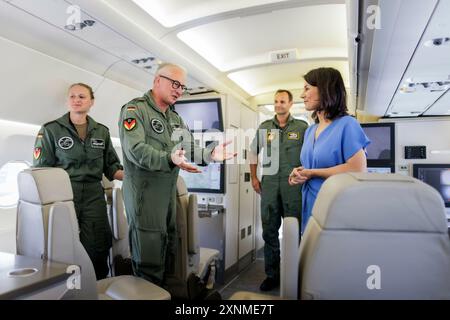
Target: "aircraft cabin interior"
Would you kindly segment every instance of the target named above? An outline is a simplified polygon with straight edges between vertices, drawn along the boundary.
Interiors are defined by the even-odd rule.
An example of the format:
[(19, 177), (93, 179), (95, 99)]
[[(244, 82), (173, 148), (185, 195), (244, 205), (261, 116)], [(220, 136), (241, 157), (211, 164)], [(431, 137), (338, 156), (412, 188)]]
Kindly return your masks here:
[[(397, 299), (450, 300), (450, 0), (208, 0), (0, 0), (1, 103), (0, 110), (0, 299), (206, 300), (211, 299), (236, 300)], [(172, 83), (172, 89), (185, 89), (169, 108), (179, 114), (197, 146), (208, 149), (230, 140), (225, 148), (236, 155), (225, 161), (212, 161), (195, 174), (182, 169), (173, 182), (173, 203), (176, 208), (176, 248), (172, 279), (162, 285), (137, 274), (129, 245), (152, 246), (154, 241), (133, 239), (127, 189), (127, 163), (124, 181), (102, 178), (111, 245), (107, 259), (109, 270), (106, 279), (98, 280), (97, 271), (82, 243), (74, 203), (75, 190), (65, 169), (32, 165), (44, 151), (35, 145), (42, 135), (41, 127), (68, 113), (68, 91), (72, 84), (83, 83), (92, 87), (96, 99), (88, 115), (109, 129), (111, 144), (122, 165), (127, 162), (128, 152), (122, 138), (136, 126), (135, 118), (121, 119), (122, 107), (134, 99), (143, 97), (163, 76)], [(278, 284), (266, 292), (259, 287), (266, 277), (262, 211), (262, 194), (255, 192), (250, 164), (253, 140), (260, 124), (274, 123), (278, 113), (274, 100), (277, 89), (289, 90), (293, 95), (290, 115), (307, 129), (316, 125), (313, 112), (304, 100), (307, 83), (304, 76), (316, 68), (332, 68), (340, 72), (345, 88), (348, 113), (371, 143), (364, 147), (364, 172), (344, 172), (324, 178), (304, 231), (298, 218), (284, 216), (279, 231), (280, 255)], [(185, 84), (158, 74), (157, 69), (166, 63), (177, 64), (187, 72)], [(149, 207), (143, 213), (150, 216), (161, 196), (134, 200)], [(151, 121), (150, 130), (163, 133), (162, 121)], [(163, 190), (163, 185), (143, 183), (143, 190)], [(72, 139), (56, 142), (62, 150), (72, 148)], [(262, 179), (263, 152), (258, 157), (257, 178)], [(92, 140), (104, 149), (105, 140)], [(134, 113), (137, 107), (127, 107), (126, 112)], [(298, 139), (297, 133), (289, 132), (289, 138)]]

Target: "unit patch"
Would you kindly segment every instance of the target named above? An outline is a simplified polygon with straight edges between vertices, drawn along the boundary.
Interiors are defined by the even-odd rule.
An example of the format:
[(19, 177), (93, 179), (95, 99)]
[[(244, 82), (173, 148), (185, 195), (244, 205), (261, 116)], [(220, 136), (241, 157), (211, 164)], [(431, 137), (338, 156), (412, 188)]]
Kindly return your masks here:
[(66, 137), (68, 136), (64, 137), (63, 137), (58, 140), (58, 144), (61, 149), (66, 150), (71, 149), (73, 147), (74, 143), (73, 139), (70, 137)]
[(288, 137), (288, 140), (299, 140), (300, 137), (299, 132), (289, 132), (287, 133)]
[(91, 146), (92, 148), (105, 149), (105, 141), (102, 139), (91, 138)]
[(124, 128), (128, 131), (130, 131), (134, 129), (137, 125), (136, 119), (132, 118), (128, 118), (123, 121)]
[(164, 126), (162, 122), (158, 119), (155, 118), (151, 120), (151, 125), (153, 129), (156, 133), (160, 134), (164, 132)]
[(38, 147), (34, 148), (34, 150), (33, 155), (35, 160), (37, 160), (41, 157), (42, 149), (43, 148)]

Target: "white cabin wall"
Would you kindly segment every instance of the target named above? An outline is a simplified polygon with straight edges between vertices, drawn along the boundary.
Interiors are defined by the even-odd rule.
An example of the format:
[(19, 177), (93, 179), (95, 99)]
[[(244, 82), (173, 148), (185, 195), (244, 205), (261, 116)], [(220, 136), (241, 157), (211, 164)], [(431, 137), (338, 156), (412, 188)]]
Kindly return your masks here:
[(36, 136), (41, 126), (37, 125), (3, 120), (0, 119), (0, 167), (10, 161), (26, 161), (31, 164), (33, 160), (33, 148)]
[(0, 252), (6, 252), (16, 254), (16, 241), (15, 237), (16, 223), (16, 208), (0, 208)]
[[(227, 181), (225, 201), (226, 205), (226, 228), (225, 261), (225, 269), (227, 269), (234, 265), (238, 262), (238, 243), (239, 221), (239, 166), (236, 162), (233, 164), (227, 165), (226, 168)], [(238, 100), (227, 94), (227, 99), (226, 108), (223, 113), (226, 115), (225, 120), (225, 129), (236, 129), (240, 128), (240, 112), (241, 104)], [(236, 148), (236, 143), (233, 144)], [(239, 150), (235, 149), (236, 153)]]
[[(240, 183), (239, 190), (239, 226), (238, 230), (239, 244), (239, 259), (243, 258), (255, 249), (255, 234), (256, 230), (255, 211), (255, 193), (252, 186), (250, 176), (250, 170), (249, 161), (245, 161), (245, 164), (241, 164), (239, 178)], [(246, 149), (247, 159), (241, 159), (244, 160), (248, 160), (249, 148), (256, 132), (257, 124), (257, 113), (253, 110), (244, 106), (242, 106), (240, 110), (240, 128), (245, 131), (242, 132), (240, 149), (238, 155), (245, 152), (242, 150)], [(248, 132), (252, 132), (250, 136), (245, 135)]]
[[(93, 87), (96, 98), (94, 107), (90, 113), (96, 121), (100, 122), (109, 127), (113, 137), (118, 137), (118, 119), (121, 106), (133, 98), (143, 96), (142, 92), (82, 69), (78, 67), (6, 39), (0, 37), (0, 46), (2, 50), (2, 58), (0, 62), (0, 68), (4, 77), (0, 87), (0, 93), (2, 97), (2, 105), (0, 109), (0, 119), (8, 120), (40, 125), (57, 118), (67, 112), (66, 101), (67, 89), (72, 83), (83, 82)], [(147, 86), (151, 88), (151, 82)]]
[[(450, 118), (422, 118), (416, 119), (412, 118), (410, 119), (384, 119), (379, 122), (395, 122), (395, 127), (396, 163), (396, 172), (408, 175), (412, 175), (412, 163), (450, 163)], [(426, 159), (405, 159), (404, 154), (404, 146), (417, 146), (419, 145), (426, 146)], [(446, 151), (446, 153), (431, 153), (434, 151)], [(406, 166), (408, 170), (402, 170), (400, 166)]]

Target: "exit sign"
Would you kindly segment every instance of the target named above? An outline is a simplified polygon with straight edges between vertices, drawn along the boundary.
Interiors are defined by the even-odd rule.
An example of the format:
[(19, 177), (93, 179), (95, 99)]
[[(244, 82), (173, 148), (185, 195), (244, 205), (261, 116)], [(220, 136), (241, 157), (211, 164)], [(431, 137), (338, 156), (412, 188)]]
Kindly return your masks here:
[(270, 52), (270, 61), (274, 63), (280, 63), (290, 61), (294, 61), (298, 59), (298, 50), (296, 49), (288, 49), (284, 50), (274, 51)]

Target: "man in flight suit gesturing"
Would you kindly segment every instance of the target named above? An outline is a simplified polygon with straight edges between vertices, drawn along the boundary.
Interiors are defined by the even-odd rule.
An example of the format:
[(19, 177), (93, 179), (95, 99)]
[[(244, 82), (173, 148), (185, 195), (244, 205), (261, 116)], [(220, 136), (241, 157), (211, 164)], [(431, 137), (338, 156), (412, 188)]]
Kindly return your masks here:
[[(264, 122), (259, 126), (257, 135), (252, 142), (250, 156), (252, 160), (250, 166), (252, 185), (255, 191), (261, 195), (261, 216), (263, 233), (265, 270), (267, 277), (260, 286), (261, 291), (268, 291), (276, 288), (279, 284), (280, 260), (280, 247), (278, 235), (282, 217), (291, 216), (300, 219), (302, 206), (301, 195), (301, 188), (289, 185), (288, 178), (293, 168), (300, 166), (300, 155), (304, 134), (308, 126), (306, 122), (292, 117), (290, 110), (293, 104), (293, 98), (291, 92), (287, 90), (278, 90), (274, 96), (275, 117)], [(257, 156), (263, 147), (268, 149), (264, 153), (262, 182), (257, 179)], [(269, 174), (266, 167), (275, 166), (269, 169), (277, 171)], [(275, 162), (278, 162), (278, 170), (276, 170)]]
[[(211, 161), (222, 161), (234, 157), (235, 153), (227, 153), (225, 147), (227, 143), (205, 149), (201, 149), (193, 144), (194, 140), (180, 116), (173, 109), (173, 105), (186, 89), (186, 71), (179, 66), (172, 64), (162, 64), (156, 72), (153, 83), (153, 88), (142, 97), (134, 99), (122, 107), (119, 123), (120, 136), (126, 173), (123, 185), (125, 206), (128, 217), (133, 270), (136, 275), (160, 285), (163, 283), (166, 268), (170, 267), (175, 254), (176, 236), (176, 185), (179, 169), (194, 173), (200, 172), (196, 166), (188, 163), (188, 159), (203, 166)], [(181, 142), (173, 136), (182, 136)]]

